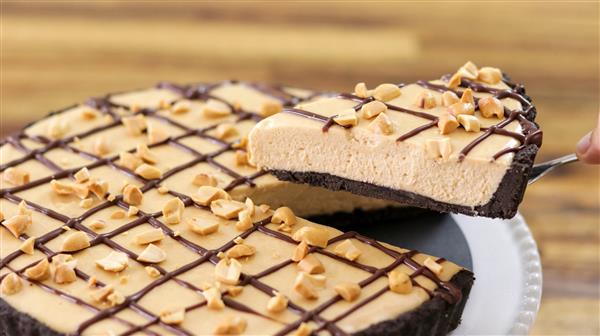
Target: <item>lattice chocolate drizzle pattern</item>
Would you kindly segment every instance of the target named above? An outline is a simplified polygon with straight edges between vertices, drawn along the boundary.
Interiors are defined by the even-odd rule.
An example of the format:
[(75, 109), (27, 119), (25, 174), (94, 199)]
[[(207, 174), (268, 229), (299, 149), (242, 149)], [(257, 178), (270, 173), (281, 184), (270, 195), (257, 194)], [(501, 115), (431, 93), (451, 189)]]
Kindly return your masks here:
[[(107, 233), (98, 234), (81, 223), (86, 219), (105, 208), (116, 206), (126, 210), (130, 206), (122, 200), (122, 196), (117, 196), (114, 200), (105, 202), (74, 219), (35, 203), (25, 200), (28, 206), (36, 211), (61, 222), (66, 226), (86, 233), (92, 237), (91, 247), (102, 244), (124, 253), (131, 259), (145, 266), (151, 266), (157, 269), (161, 276), (135, 293), (126, 297), (124, 302), (108, 309), (100, 309), (77, 297), (38, 281), (28, 280), (44, 290), (88, 309), (96, 314), (79, 325), (74, 334), (79, 335), (96, 323), (108, 318), (117, 321), (130, 328), (121, 335), (129, 335), (142, 331), (150, 335), (159, 335), (148, 328), (157, 324), (176, 335), (193, 335), (181, 326), (166, 324), (157, 316), (138, 304), (139, 300), (155, 288), (171, 280), (180, 285), (198, 293), (203, 292), (200, 288), (177, 277), (206, 262), (216, 264), (219, 260), (217, 253), (226, 251), (235, 244), (233, 238), (218, 249), (208, 250), (177, 234), (157, 218), (163, 214), (139, 212), (138, 218)], [(70, 177), (83, 167), (64, 170), (43, 155), (51, 149), (60, 148), (94, 160), (93, 164), (85, 165), (89, 169), (107, 165), (145, 183), (141, 189), (144, 193), (156, 187), (167, 178), (200, 162), (207, 162), (235, 179), (225, 189), (230, 190), (243, 183), (254, 185), (252, 180), (266, 173), (260, 172), (248, 177), (242, 176), (213, 160), (215, 156), (233, 149), (232, 145), (205, 133), (217, 126), (215, 125), (201, 129), (192, 129), (166, 117), (158, 115), (154, 109), (142, 109), (139, 113), (153, 116), (184, 130), (184, 134), (152, 145), (151, 147), (170, 144), (194, 154), (197, 158), (165, 173), (161, 179), (146, 181), (129, 170), (116, 164), (117, 157), (101, 158), (68, 145), (76, 138), (85, 138), (103, 130), (120, 125), (121, 117), (113, 109), (130, 107), (111, 103), (110, 95), (103, 98), (89, 100), (87, 104), (114, 118), (113, 123), (67, 138), (53, 141), (41, 136), (31, 138), (46, 145), (42, 148), (30, 150), (19, 141), (28, 137), (23, 131), (2, 141), (2, 145), (9, 143), (25, 153), (24, 157), (0, 166), (1, 171), (34, 158), (54, 171), (54, 175), (12, 188), (0, 190), (1, 197), (16, 204), (24, 200), (15, 193), (47, 183), (52, 180)], [(375, 241), (353, 232), (349, 232), (330, 239), (330, 244), (350, 237), (372, 246), (394, 258), (394, 262), (382, 269), (347, 260), (321, 248), (311, 247), (310, 252), (319, 253), (372, 274), (360, 283), (361, 288), (366, 286), (402, 263), (414, 270), (411, 276), (413, 285), (421, 287), (431, 296), (439, 296), (452, 304), (461, 300), (461, 292), (451, 284), (440, 280), (433, 272), (411, 259), (418, 251), (402, 253), (387, 248)], [(116, 236), (145, 223), (162, 230), (171, 238), (199, 255), (198, 259), (173, 271), (168, 271), (159, 265), (136, 261), (138, 255), (112, 240)], [(297, 328), (302, 322), (313, 321), (319, 326), (319, 330), (327, 330), (335, 335), (347, 334), (334, 324), (384, 293), (388, 288), (384, 287), (331, 321), (323, 318), (318, 314), (340, 300), (340, 296), (335, 296), (312, 310), (307, 311), (291, 301), (287, 307), (299, 315), (299, 319), (295, 322), (285, 326), (276, 334), (283, 335)], [(217, 99), (229, 105), (238, 117), (237, 122), (248, 119), (261, 120), (261, 116), (235, 108), (226, 101), (210, 95), (210, 91), (222, 84), (183, 87), (168, 83), (162, 83), (157, 86), (178, 92), (186, 99)], [(292, 263), (290, 259), (254, 275), (242, 274), (240, 285), (249, 285), (271, 296), (275, 290), (259, 279)], [(220, 144), (224, 147), (211, 154), (202, 154), (177, 141), (192, 134)], [(237, 236), (245, 238), (256, 231), (296, 245), (290, 237), (266, 227), (271, 218), (267, 218), (254, 224), (251, 228)], [(35, 247), (49, 259), (58, 254), (44, 245), (64, 233), (65, 229), (61, 227), (50, 231), (35, 239)], [(279, 89), (247, 84), (282, 101), (287, 107), (297, 103), (299, 98), (293, 97)], [(15, 270), (9, 263), (22, 255), (22, 251), (18, 250), (0, 259), (0, 268), (6, 268), (24, 278), (24, 271), (36, 263)], [(232, 309), (260, 316), (267, 319), (272, 318), (224, 295), (223, 300), (226, 306)], [(127, 307), (149, 320), (145, 324), (136, 325), (115, 315)], [(425, 276), (437, 284), (438, 288), (432, 293), (413, 279), (420, 275)], [(194, 203), (189, 196), (170, 190), (171, 195), (180, 198), (186, 206), (210, 210)], [(86, 282), (91, 276), (76, 268), (76, 275)], [(197, 309), (207, 304), (203, 302), (186, 308), (186, 311)], [(23, 233), (19, 238), (23, 241), (30, 237)], [(104, 283), (97, 281), (95, 287), (105, 287)], [(442, 264), (445, 260), (440, 258), (436, 261)]]
[[(493, 161), (506, 154), (517, 152), (531, 144), (541, 147), (542, 131), (538, 129), (537, 125), (525, 117), (534, 113), (535, 107), (525, 95), (523, 86), (515, 84), (504, 78), (503, 82), (508, 85), (511, 89), (495, 89), (467, 79), (462, 79), (460, 86), (470, 88), (474, 91), (489, 93), (498, 99), (511, 98), (519, 101), (524, 108), (522, 111), (513, 111), (504, 106), (504, 113), (505, 119), (493, 126), (481, 128), (482, 134), (459, 151), (458, 161), (462, 161), (475, 147), (494, 134), (512, 137), (520, 142), (519, 146), (502, 149), (493, 155)], [(396, 141), (403, 141), (437, 125), (439, 118), (435, 115), (385, 103), (388, 110), (404, 113), (429, 120), (429, 122), (399, 136)], [(327, 132), (329, 128), (335, 125), (334, 119), (337, 115), (326, 117), (316, 113), (296, 108), (284, 109), (284, 112), (297, 115), (324, 123), (323, 132)], [(423, 87), (440, 92), (451, 91), (461, 98), (463, 92), (451, 89), (443, 85), (434, 84), (422, 80), (415, 83)], [(343, 93), (337, 97), (358, 102), (354, 107), (354, 111), (359, 111), (363, 105), (375, 100), (373, 97), (361, 98), (351, 94)], [(507, 130), (503, 128), (516, 120), (519, 122), (522, 128), (523, 134)], [(478, 102), (480, 98), (474, 97), (475, 110), (479, 109)], [(397, 84), (401, 88), (405, 84)], [(351, 126), (341, 126), (345, 128), (351, 128)], [(450, 76), (443, 76), (446, 80)]]

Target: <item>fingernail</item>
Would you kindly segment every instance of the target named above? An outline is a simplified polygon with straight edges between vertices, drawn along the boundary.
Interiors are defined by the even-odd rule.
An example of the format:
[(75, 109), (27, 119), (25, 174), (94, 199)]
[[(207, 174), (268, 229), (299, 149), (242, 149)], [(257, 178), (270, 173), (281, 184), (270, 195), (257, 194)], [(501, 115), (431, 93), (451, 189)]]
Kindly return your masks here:
[(585, 154), (588, 150), (590, 148), (591, 142), (591, 132), (587, 134), (577, 143), (576, 150), (578, 154)]

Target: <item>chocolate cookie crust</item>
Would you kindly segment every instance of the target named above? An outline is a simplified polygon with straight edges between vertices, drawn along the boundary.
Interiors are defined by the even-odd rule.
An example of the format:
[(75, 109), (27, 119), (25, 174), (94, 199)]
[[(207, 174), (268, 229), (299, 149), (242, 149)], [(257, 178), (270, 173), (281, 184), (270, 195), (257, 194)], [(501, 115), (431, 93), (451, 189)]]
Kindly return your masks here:
[(428, 197), (405, 191), (397, 190), (368, 183), (351, 180), (325, 173), (309, 172), (296, 172), (277, 170), (270, 171), (273, 175), (282, 180), (298, 183), (305, 183), (333, 190), (342, 190), (365, 196), (397, 201), (410, 206), (421, 207), (441, 212), (462, 213), (474, 216), (480, 216), (504, 218), (511, 218), (516, 214), (518, 206), (523, 198), (529, 174), (537, 152), (537, 146), (529, 145), (516, 154), (511, 165), (501, 181), (497, 190), (489, 202), (483, 205), (474, 207), (463, 206), (436, 201)]
[[(450, 283), (461, 291), (462, 299), (454, 304), (450, 304), (440, 297), (435, 296), (417, 308), (394, 319), (375, 324), (363, 330), (353, 334), (357, 336), (374, 336), (398, 334), (405, 335), (415, 335), (424, 336), (445, 335), (460, 324), (462, 313), (474, 281), (473, 272), (462, 270), (451, 278)], [(59, 336), (66, 335), (55, 331), (28, 315), (17, 311), (2, 299), (0, 299), (0, 326), (2, 330), (1, 336)]]

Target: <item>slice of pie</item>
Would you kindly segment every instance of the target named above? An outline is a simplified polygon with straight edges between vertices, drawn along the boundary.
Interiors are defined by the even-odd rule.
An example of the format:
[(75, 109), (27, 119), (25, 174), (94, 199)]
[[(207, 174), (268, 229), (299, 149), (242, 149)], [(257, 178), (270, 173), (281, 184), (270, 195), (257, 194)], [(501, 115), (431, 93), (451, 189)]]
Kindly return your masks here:
[[(61, 209), (56, 209), (31, 193), (4, 194), (0, 230), (0, 327), (4, 336), (39, 335), (252, 335), (445, 335), (458, 325), (474, 279), (471, 272), (447, 260), (379, 242), (354, 232), (343, 233), (336, 229), (304, 220), (285, 207), (274, 209), (256, 204), (248, 198), (243, 202), (235, 201), (224, 189), (206, 186), (188, 195), (175, 194), (160, 199), (160, 187), (151, 180), (130, 184), (116, 197), (102, 195), (86, 171), (78, 171), (72, 181), (50, 182), (27, 186), (33, 190), (51, 189), (49, 197), (61, 201)], [(79, 196), (86, 193), (98, 205), (78, 216), (73, 216), (80, 208)]]
[(511, 218), (515, 214), (522, 199), (531, 167), (542, 140), (542, 133), (534, 121), (536, 111), (522, 85), (513, 84), (498, 68), (485, 67), (479, 68), (469, 61), (453, 75), (432, 81), (421, 81), (411, 84), (381, 84), (370, 91), (363, 82), (357, 85), (354, 93), (316, 99), (285, 110), (258, 123), (249, 136), (249, 151), (252, 163), (271, 172), (282, 180), (305, 183), (330, 189), (349, 191), (356, 194), (401, 202), (410, 205), (439, 211), (491, 217)]

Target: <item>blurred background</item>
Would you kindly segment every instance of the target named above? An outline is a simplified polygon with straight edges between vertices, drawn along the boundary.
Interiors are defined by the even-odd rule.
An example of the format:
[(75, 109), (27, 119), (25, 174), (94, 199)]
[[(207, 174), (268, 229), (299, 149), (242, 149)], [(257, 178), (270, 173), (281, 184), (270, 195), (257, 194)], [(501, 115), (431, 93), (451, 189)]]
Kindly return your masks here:
[[(330, 2), (326, 3), (236, 2), (203, 3), (79, 1), (75, 2), (29, 1), (1, 1), (1, 33), (0, 134), (4, 136), (51, 111), (102, 93), (150, 86), (163, 79), (184, 83), (228, 79), (258, 80), (326, 90), (351, 90), (358, 80), (373, 84), (385, 81), (404, 82), (435, 78), (455, 70), (468, 60), (501, 68), (517, 81), (525, 84), (539, 111), (538, 121), (544, 130), (544, 145), (537, 160), (546, 160), (572, 152), (578, 139), (595, 125), (599, 109), (599, 2), (557, 3), (526, 2), (456, 3)], [(544, 289), (541, 310), (531, 334), (583, 335), (600, 334), (599, 266), (600, 262), (599, 168), (575, 164), (560, 170), (529, 188), (521, 208), (539, 245), (544, 269)]]

